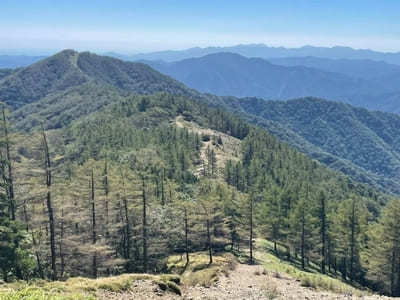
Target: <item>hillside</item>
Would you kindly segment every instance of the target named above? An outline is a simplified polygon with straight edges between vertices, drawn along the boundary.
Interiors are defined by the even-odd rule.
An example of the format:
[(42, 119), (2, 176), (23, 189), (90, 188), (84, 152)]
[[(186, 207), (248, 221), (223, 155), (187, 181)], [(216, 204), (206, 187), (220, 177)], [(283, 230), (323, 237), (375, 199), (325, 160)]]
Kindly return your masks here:
[(281, 139), (296, 147), (311, 157), (317, 159), (331, 168), (345, 173), (362, 182), (366, 182), (381, 189), (397, 193), (400, 192), (399, 180), (400, 158), (399, 138), (400, 119), (397, 115), (380, 112), (374, 112), (344, 104), (312, 98), (308, 98), (286, 101), (265, 101), (261, 99), (249, 98), (236, 101), (226, 100), (227, 105), (231, 105), (237, 111), (245, 112), (250, 120), (262, 126)]
[(72, 50), (65, 50), (55, 55), (40, 61), (28, 67), (19, 69), (8, 76), (4, 77), (0, 80), (0, 99), (8, 104), (15, 109), (27, 104), (36, 102), (46, 97), (58, 97), (54, 94), (61, 93), (66, 94), (70, 90), (89, 83), (93, 86), (100, 86), (111, 85), (119, 90), (145, 94), (163, 91), (178, 94), (188, 94), (188, 89), (181, 84), (167, 77), (162, 75), (145, 65), (138, 63), (127, 63), (113, 58), (100, 56), (87, 52), (79, 53)]
[[(65, 51), (53, 57), (6, 77), (7, 80), (17, 86), (27, 78), (21, 74), (30, 73), (32, 78), (45, 78), (49, 85), (42, 85), (43, 81), (33, 81), (23, 87), (30, 87), (28, 95), (43, 95), (33, 102), (26, 104), (12, 112), (11, 117), (16, 127), (21, 130), (29, 131), (38, 126), (45, 120), (45, 127), (49, 129), (57, 129), (65, 127), (78, 120), (102, 109), (108, 105), (125, 99), (132, 91), (136, 93), (148, 93), (166, 88), (167, 93), (187, 95), (204, 103), (221, 105), (231, 111), (244, 112), (261, 117), (260, 113), (265, 111), (267, 123), (263, 125), (263, 120), (256, 120), (259, 124), (265, 126), (273, 133), (315, 158), (333, 168), (351, 176), (356, 180), (393, 192), (398, 192), (396, 180), (397, 176), (396, 170), (398, 162), (397, 150), (390, 148), (395, 146), (395, 142), (387, 142), (385, 137), (384, 147), (379, 137), (370, 134), (370, 129), (361, 131), (359, 125), (351, 127), (363, 136), (362, 140), (368, 142), (369, 148), (378, 151), (368, 155), (378, 155), (381, 150), (384, 156), (379, 156), (376, 162), (360, 162), (359, 151), (354, 150), (355, 146), (352, 139), (341, 139), (342, 150), (333, 153), (329, 146), (322, 147), (319, 140), (311, 140), (304, 137), (296, 130), (302, 127), (297, 124), (290, 128), (285, 119), (286, 114), (294, 114), (294, 110), (287, 110), (283, 102), (267, 102), (265, 108), (263, 101), (249, 100), (242, 100), (231, 97), (219, 97), (207, 94), (201, 94), (141, 64), (127, 63), (116, 59), (89, 54), (70, 51)], [(317, 110), (311, 105), (306, 105), (302, 108), (303, 114), (298, 116), (298, 122), (308, 120), (308, 114), (317, 117), (319, 113), (323, 113), (322, 117), (327, 117), (331, 114), (329, 126), (338, 126), (336, 122), (343, 116), (353, 116), (345, 112), (355, 108), (340, 109), (348, 107), (340, 104), (337, 109), (330, 110), (331, 102), (322, 102)], [(370, 113), (383, 124), (378, 128), (382, 132), (388, 131), (394, 138), (398, 134), (391, 124), (390, 119), (397, 120), (393, 115), (387, 120), (387, 114)], [(68, 72), (58, 79), (53, 78), (52, 69), (62, 70), (68, 68)], [(75, 67), (67, 57), (81, 57), (80, 68)], [(276, 116), (270, 116), (268, 111), (275, 112), (276, 109), (283, 118), (274, 120)], [(227, 55), (227, 57), (237, 61), (238, 55)], [(250, 60), (238, 56), (247, 64)], [(267, 106), (275, 103), (279, 109)], [(326, 135), (332, 129), (324, 128)], [(134, 70), (142, 74), (135, 77)], [(236, 70), (242, 66), (234, 64)], [(6, 91), (13, 90), (4, 85)], [(268, 68), (273, 65), (266, 63)], [(344, 150), (343, 149), (353, 149), (353, 151)], [(367, 164), (374, 164), (373, 168)], [(67, 78), (76, 78), (71, 81)], [(219, 55), (214, 56), (218, 59)]]
[(0, 80), (4, 77), (5, 77), (11, 74), (13, 71), (12, 69), (0, 69)]
[[(48, 211), (42, 209), (41, 199), (47, 195), (43, 180), (41, 132), (19, 133), (13, 137), (15, 161), (15, 192), (18, 205), (17, 215), (35, 239), (32, 251), (36, 258), (24, 267), (23, 279), (30, 276), (49, 277), (55, 272), (57, 278), (77, 277), (100, 277), (108, 274), (135, 273), (156, 273), (148, 277), (138, 277), (150, 281), (131, 285), (137, 275), (118, 278), (129, 281), (119, 284), (111, 278), (97, 281), (80, 280), (92, 288), (83, 289), (76, 287), (73, 279), (58, 291), (90, 292), (98, 297), (111, 296), (107, 291), (132, 289), (150, 297), (156, 286), (163, 286), (157, 276), (171, 268), (169, 256), (183, 257), (186, 253), (195, 262), (197, 251), (207, 251), (203, 263), (193, 269), (189, 278), (183, 277), (189, 295), (204, 294), (203, 288), (196, 284), (213, 286), (209, 293), (220, 294), (231, 285), (223, 276), (215, 287), (217, 275), (225, 272), (215, 268), (220, 256), (227, 251), (247, 251), (250, 227), (254, 229), (254, 235), (265, 235), (288, 248), (278, 250), (283, 256), (292, 246), (295, 252), (306, 246), (298, 243), (299, 208), (314, 208), (307, 211), (318, 216), (319, 201), (323, 196), (329, 204), (329, 221), (332, 225), (329, 231), (348, 230), (348, 226), (332, 216), (339, 214), (348, 215), (347, 204), (357, 200), (361, 223), (365, 212), (374, 220), (389, 197), (332, 171), (303, 155), (262, 130), (256, 128), (226, 112), (184, 97), (163, 93), (149, 96), (129, 95), (58, 129), (47, 131), (54, 182), (51, 187), (52, 208), (57, 222), (54, 230), (57, 243), (55, 271), (51, 268), (51, 248), (43, 227)], [(315, 233), (307, 233), (307, 245), (314, 242), (317, 247), (304, 249), (302, 259), (305, 271), (320, 263), (318, 221), (304, 225)], [(338, 246), (329, 250), (329, 256), (341, 257), (340, 247), (345, 247), (348, 235), (329, 238)], [(357, 282), (362, 262), (353, 265), (354, 273), (347, 274)], [(241, 266), (231, 280), (243, 272), (255, 272), (256, 268)], [(255, 286), (251, 292), (257, 299), (267, 291)], [(236, 295), (247, 295), (247, 288), (236, 283)], [(293, 293), (278, 288), (271, 291), (275, 294)], [(280, 219), (278, 231), (269, 229), (276, 226), (276, 218)], [(254, 201), (254, 211), (249, 211), (249, 201)], [(303, 289), (292, 278), (293, 288)], [(277, 205), (285, 209), (273, 212)], [(326, 265), (333, 268), (333, 263), (327, 260)], [(249, 220), (257, 222), (255, 228)], [(186, 261), (180, 257), (180, 265)], [(161, 287), (156, 290), (164, 294)], [(320, 294), (311, 292), (316, 298)], [(189, 223), (182, 222), (185, 217)], [(212, 225), (212, 231), (206, 230)]]
[[(46, 78), (34, 81), (24, 93), (38, 96), (37, 100), (27, 104), (17, 100), (20, 107), (2, 122), (1, 163), (0, 172), (5, 184), (0, 186), (0, 225), (11, 230), (5, 232), (5, 255), (0, 260), (1, 278), (5, 281), (38, 279), (62, 280), (74, 277), (105, 277), (127, 273), (158, 275), (172, 272), (169, 262), (171, 256), (180, 257), (181, 264), (189, 264), (199, 251), (205, 253), (205, 262), (191, 271), (195, 276), (185, 280), (196, 283), (204, 279), (196, 273), (201, 269), (205, 278), (215, 278), (215, 264), (221, 255), (246, 253), (245, 262), (254, 264), (256, 256), (253, 240), (259, 235), (272, 241), (274, 255), (283, 255), (304, 271), (315, 269), (335, 278), (339, 277), (355, 286), (366, 285), (389, 294), (390, 272), (386, 255), (382, 258), (374, 247), (380, 226), (387, 226), (381, 216), (382, 208), (391, 200), (390, 196), (332, 170), (312, 159), (265, 131), (213, 104), (230, 99), (195, 92), (142, 64), (127, 63), (86, 53), (65, 51), (53, 57), (8, 76), (1, 83), (13, 81), (14, 87), (30, 78)], [(385, 244), (385, 251), (392, 251), (390, 244)], [(163, 88), (165, 92), (149, 94)], [(239, 105), (238, 99), (234, 98), (232, 104)], [(40, 119), (47, 119), (43, 127)]]

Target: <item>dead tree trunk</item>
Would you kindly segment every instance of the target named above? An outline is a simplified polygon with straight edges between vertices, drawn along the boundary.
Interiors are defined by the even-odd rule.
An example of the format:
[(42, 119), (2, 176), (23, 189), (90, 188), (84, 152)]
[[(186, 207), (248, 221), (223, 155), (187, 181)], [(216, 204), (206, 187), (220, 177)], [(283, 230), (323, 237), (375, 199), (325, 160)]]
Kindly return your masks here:
[[(91, 173), (91, 200), (92, 220), (92, 244), (95, 245), (97, 241), (96, 222), (95, 198), (94, 183), (94, 173), (92, 168)], [(97, 254), (95, 250), (93, 255), (92, 262), (92, 273), (94, 278), (97, 278)]]
[(188, 218), (187, 209), (185, 206), (184, 211), (184, 218), (185, 242), (186, 261), (186, 265), (189, 265), (189, 249), (188, 232)]
[(326, 273), (326, 204), (325, 197), (326, 196), (322, 195), (320, 200), (321, 202), (321, 210), (320, 214), (321, 228), (321, 245), (322, 243), (321, 255), (322, 259), (321, 264), (321, 273), (324, 274)]
[(304, 204), (301, 209), (301, 264), (303, 271), (305, 268), (305, 220), (305, 211)]
[(125, 183), (125, 177), (123, 172), (121, 170), (121, 174), (123, 193), (123, 200), (122, 198), (124, 208), (125, 230), (124, 229), (125, 239), (125, 249), (124, 251), (125, 259), (129, 260), (130, 258), (131, 244), (131, 240), (130, 223), (129, 216), (128, 203), (126, 194)]
[(165, 191), (164, 187), (165, 173), (165, 169), (164, 167), (162, 173), (161, 188), (161, 195), (162, 205), (165, 206)]
[(3, 106), (2, 113), (3, 121), (3, 125), (5, 141), (6, 158), (7, 164), (6, 162), (8, 176), (6, 181), (7, 185), (7, 192), (9, 199), (9, 209), (10, 217), (11, 221), (16, 219), (16, 208), (14, 196), (13, 175), (12, 162), (10, 150), (10, 144), (8, 130), (4, 107)]
[(108, 166), (107, 157), (105, 158), (104, 175), (104, 184), (105, 202), (105, 223), (106, 231), (105, 229), (106, 238), (110, 237), (109, 236), (109, 227), (108, 229), (109, 223), (109, 191), (108, 172)]
[(60, 277), (62, 278), (64, 274), (65, 264), (63, 243), (64, 235), (64, 230), (65, 232), (64, 225), (64, 212), (62, 208), (61, 213), (60, 232), (60, 239), (59, 248), (61, 264), (60, 267)]
[(148, 267), (147, 238), (147, 210), (146, 196), (145, 185), (145, 180), (143, 176), (142, 178), (142, 228), (143, 258), (143, 272), (147, 274)]
[(253, 198), (251, 194), (250, 196), (250, 238), (249, 242), (250, 258), (250, 264), (253, 264), (254, 260), (253, 262)]
[(208, 214), (207, 216), (206, 222), (207, 232), (207, 240), (208, 244), (209, 260), (209, 264), (210, 266), (213, 262), (212, 249), (211, 235), (210, 230), (210, 220)]
[(51, 277), (52, 281), (57, 279), (56, 265), (55, 234), (55, 229), (54, 214), (52, 205), (51, 192), (52, 180), (51, 163), (48, 144), (47, 139), (43, 125), (42, 126), (42, 133), (44, 149), (45, 159), (46, 182), (47, 190), (46, 200), (47, 206), (47, 211), (49, 220), (50, 238), (51, 265), (52, 272)]

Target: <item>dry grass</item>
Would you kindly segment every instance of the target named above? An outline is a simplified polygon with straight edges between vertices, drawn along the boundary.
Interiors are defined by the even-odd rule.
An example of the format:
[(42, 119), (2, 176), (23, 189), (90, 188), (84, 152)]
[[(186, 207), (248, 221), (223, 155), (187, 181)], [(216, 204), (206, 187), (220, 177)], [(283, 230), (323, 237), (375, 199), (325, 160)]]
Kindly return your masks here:
[(363, 296), (368, 294), (368, 292), (356, 288), (338, 278), (331, 277), (327, 275), (323, 275), (316, 271), (304, 271), (288, 262), (281, 260), (271, 253), (272, 247), (272, 243), (264, 240), (257, 240), (258, 248), (263, 251), (258, 251), (258, 256), (264, 267), (266, 272), (271, 272), (273, 277), (282, 278), (282, 274), (286, 274), (293, 278), (300, 280), (302, 286), (313, 288), (317, 290), (321, 290), (330, 291), (335, 293), (359, 296)]
[(235, 269), (237, 263), (236, 259), (233, 255), (228, 253), (221, 255), (213, 255), (213, 264), (209, 265), (209, 258), (207, 253), (199, 252), (190, 255), (190, 262), (188, 266), (186, 266), (186, 261), (181, 259), (179, 255), (169, 257), (167, 264), (168, 270), (175, 273), (181, 274), (183, 284), (187, 286), (194, 286), (199, 285), (207, 287), (218, 281), (219, 276), (223, 274), (227, 276), (231, 270)]
[(180, 277), (176, 275), (160, 275), (138, 274), (124, 274), (124, 275), (94, 279), (83, 278), (81, 277), (72, 278), (64, 282), (57, 281), (51, 282), (41, 280), (30, 283), (22, 282), (11, 283), (0, 287), (0, 300), (42, 300), (47, 299), (52, 300), (71, 299), (96, 299), (96, 294), (102, 290), (117, 293), (122, 293), (131, 289), (134, 282), (140, 280), (148, 280), (157, 284), (161, 289), (170, 291), (180, 295), (181, 293), (179, 286), (180, 282)]
[(276, 285), (270, 285), (266, 290), (265, 294), (265, 298), (269, 300), (277, 299), (280, 295), (280, 294)]

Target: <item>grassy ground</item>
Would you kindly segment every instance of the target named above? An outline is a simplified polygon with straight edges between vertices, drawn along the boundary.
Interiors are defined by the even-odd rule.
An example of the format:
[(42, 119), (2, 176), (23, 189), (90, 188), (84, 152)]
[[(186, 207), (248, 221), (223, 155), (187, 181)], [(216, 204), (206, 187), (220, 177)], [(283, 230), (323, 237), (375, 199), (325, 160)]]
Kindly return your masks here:
[[(248, 258), (244, 252), (234, 255), (230, 253), (214, 254), (213, 263), (209, 264), (208, 252), (199, 252), (190, 254), (190, 261), (187, 265), (185, 256), (177, 255), (170, 256), (166, 262), (168, 274), (160, 275), (138, 274), (126, 274), (118, 276), (95, 279), (81, 278), (72, 278), (63, 282), (51, 282), (40, 280), (29, 283), (25, 282), (18, 282), (0, 285), (0, 300), (25, 300), (98, 299), (100, 295), (110, 293), (122, 293), (131, 291), (135, 282), (144, 280), (153, 284), (161, 290), (181, 295), (180, 284), (184, 289), (196, 286), (209, 287), (216, 283), (221, 276), (227, 275), (236, 268), (238, 263), (248, 263)], [(360, 290), (341, 280), (339, 276), (334, 274), (324, 275), (319, 273), (318, 266), (311, 264), (307, 270), (301, 270), (298, 261), (294, 260), (289, 262), (279, 258), (273, 252), (273, 244), (264, 240), (257, 240), (256, 261), (258, 265), (254, 275), (269, 274), (276, 278), (290, 277), (298, 280), (302, 286), (324, 291), (331, 291), (336, 293), (359, 296), (368, 295), (367, 291)], [(284, 254), (284, 249), (279, 250)]]
[(179, 286), (180, 282), (180, 277), (176, 275), (160, 275), (138, 274), (123, 274), (125, 275), (95, 279), (81, 278), (83, 277), (72, 278), (63, 282), (57, 281), (53, 282), (43, 281), (35, 281), (30, 283), (22, 282), (17, 282), (0, 286), (0, 300), (58, 300), (65, 299), (69, 300), (92, 299), (96, 299), (97, 292), (106, 291), (120, 293), (130, 290), (134, 282), (140, 280), (148, 280), (157, 284), (161, 290), (168, 290), (180, 295), (181, 293)]
[(158, 275), (142, 274), (126, 274), (118, 276), (108, 277), (93, 279), (79, 277), (61, 281), (51, 282), (43, 280), (38, 280), (30, 282), (17, 282), (0, 285), (0, 300), (70, 300), (97, 299), (103, 292), (122, 293), (130, 291), (134, 283), (140, 280), (150, 281), (158, 286), (160, 290), (167, 291), (181, 295), (181, 290), (180, 288), (181, 280), (184, 285), (189, 286), (201, 285), (202, 286), (210, 286), (217, 281), (219, 276), (233, 270), (236, 264), (236, 259), (232, 254), (226, 253), (214, 256), (212, 265), (208, 265), (209, 259), (207, 253), (203, 252), (190, 254), (190, 262), (187, 266), (185, 258), (178, 255), (169, 256), (167, 262), (169, 274)]
[[(360, 296), (368, 294), (368, 292), (355, 287), (346, 282), (342, 281), (339, 275), (334, 273), (324, 274), (319, 273), (319, 267), (311, 263), (309, 267), (305, 270), (300, 269), (300, 261), (292, 260), (291, 262), (278, 258), (273, 252), (273, 245), (271, 242), (264, 240), (257, 240), (257, 247), (258, 248), (257, 255), (258, 263), (262, 264), (267, 272), (272, 272), (278, 277), (286, 274), (296, 279), (300, 280), (302, 286), (314, 288), (320, 290), (325, 290), (337, 293), (355, 295)], [(284, 249), (277, 249), (281, 251), (283, 257), (285, 252)]]

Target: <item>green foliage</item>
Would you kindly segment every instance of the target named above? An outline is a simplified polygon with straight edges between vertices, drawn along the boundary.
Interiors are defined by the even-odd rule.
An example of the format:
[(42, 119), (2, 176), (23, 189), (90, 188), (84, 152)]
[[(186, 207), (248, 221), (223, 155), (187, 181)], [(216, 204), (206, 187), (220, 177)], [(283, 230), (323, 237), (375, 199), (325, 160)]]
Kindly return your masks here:
[(398, 156), (399, 149), (397, 136), (399, 136), (400, 118), (393, 114), (375, 112), (341, 103), (312, 98), (297, 99), (284, 102), (278, 101), (266, 101), (261, 99), (249, 98), (238, 100), (233, 98), (225, 101), (225, 106), (240, 113), (245, 113), (244, 117), (253, 123), (265, 128), (276, 136), (302, 151), (311, 157), (318, 160), (333, 169), (345, 173), (357, 181), (366, 183), (382, 190), (396, 193), (400, 192), (398, 183), (400, 162)]
[(28, 287), (22, 290), (14, 291), (7, 291), (1, 294), (0, 295), (0, 300), (65, 300), (94, 300), (95, 298), (91, 296), (85, 296), (81, 294), (61, 295), (58, 293), (49, 292), (37, 287)]
[(0, 69), (0, 80), (5, 77), (8, 76), (13, 73), (13, 69)]
[(384, 210), (378, 222), (369, 227), (369, 232), (368, 249), (366, 257), (368, 268), (368, 278), (372, 280), (376, 285), (387, 293), (396, 297), (400, 295), (400, 269), (399, 265), (400, 259), (400, 251), (399, 247), (400, 239), (400, 226), (399, 222), (400, 214), (400, 200), (397, 199), (390, 202)]
[[(30, 277), (34, 261), (36, 275), (44, 278), (50, 275), (48, 220), (42, 201), (50, 192), (55, 220), (56, 263), (59, 277), (108, 275), (126, 272), (162, 272), (169, 268), (166, 259), (173, 253), (181, 257), (181, 262), (175, 264), (176, 271), (183, 272), (187, 266), (191, 276), (182, 279), (184, 283), (210, 286), (231, 265), (218, 255), (228, 249), (236, 253), (252, 244), (256, 236), (265, 236), (274, 242), (276, 255), (298, 263), (300, 254), (304, 269), (314, 269), (323, 260), (335, 271), (341, 270), (344, 278), (366, 284), (364, 255), (369, 237), (365, 234), (368, 223), (375, 221), (388, 197), (327, 168), (279, 140), (264, 130), (255, 127), (218, 107), (204, 104), (200, 99), (215, 103), (222, 99), (209, 96), (204, 98), (140, 64), (130, 64), (90, 54), (66, 51), (29, 68), (22, 69), (6, 78), (10, 88), (1, 81), (0, 93), (10, 105), (18, 107), (30, 99), (34, 102), (14, 112), (17, 127), (31, 131), (12, 134), (16, 144), (12, 151), (18, 173), (16, 184), (17, 219), (25, 222), (27, 234), (19, 229), (19, 225), (9, 220), (6, 185), (1, 186), (3, 215), (0, 221), (5, 246), (2, 257), (3, 278)], [(53, 183), (50, 187), (44, 184), (48, 179), (43, 169), (43, 145), (36, 129), (42, 119), (47, 120), (48, 135)], [(128, 289), (133, 278), (103, 280), (94, 284), (79, 277), (88, 292), (100, 288), (116, 292)], [(221, 158), (228, 145), (226, 135), (241, 145), (241, 154), (229, 156), (222, 179), (216, 169), (225, 163)], [(327, 243), (323, 252), (321, 233), (321, 194), (326, 201)], [(176, 278), (164, 279), (145, 274), (146, 279), (164, 281), (166, 289), (175, 289)], [(207, 251), (200, 261), (192, 258), (194, 251)], [(41, 88), (35, 89), (33, 78), (37, 71), (42, 72), (38, 78)], [(134, 95), (132, 91), (144, 94), (166, 91), (149, 95)], [(207, 172), (199, 172), (206, 162)], [(33, 260), (27, 250), (32, 245)], [(5, 176), (0, 176), (5, 183), (11, 181)], [(195, 126), (185, 126), (193, 122)]]
[(21, 224), (17, 221), (11, 219), (10, 214), (10, 201), (8, 196), (7, 181), (3, 179), (6, 178), (5, 171), (5, 166), (6, 162), (1, 160), (0, 175), (4, 181), (0, 183), (0, 274), (5, 281), (18, 277), (20, 279), (29, 279), (32, 275), (32, 259), (28, 250), (29, 245), (26, 241), (26, 236)]
[[(165, 91), (176, 94), (189, 94), (189, 90), (179, 83), (170, 78), (159, 73), (144, 64), (125, 62), (113, 58), (98, 56), (87, 52), (79, 53), (72, 50), (65, 50), (57, 54), (41, 61), (28, 67), (19, 69), (10, 76), (5, 77), (3, 82), (0, 83), (0, 98), (14, 108), (18, 108), (26, 104), (36, 102), (57, 93), (59, 98), (61, 93), (65, 96), (78, 87), (86, 85), (88, 83), (94, 84), (99, 87), (104, 86), (112, 86), (120, 91), (126, 91), (144, 94)], [(61, 110), (63, 104), (59, 103)]]

